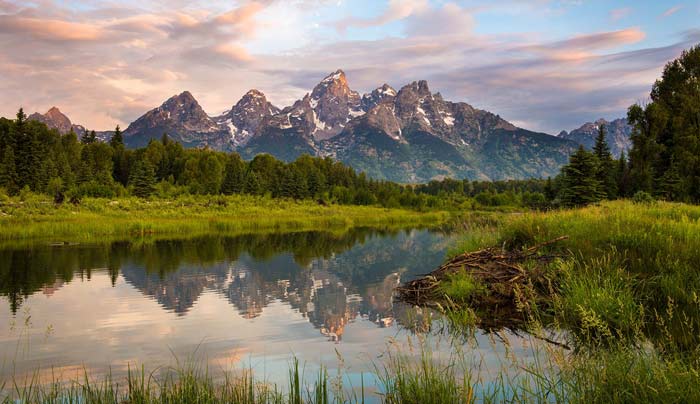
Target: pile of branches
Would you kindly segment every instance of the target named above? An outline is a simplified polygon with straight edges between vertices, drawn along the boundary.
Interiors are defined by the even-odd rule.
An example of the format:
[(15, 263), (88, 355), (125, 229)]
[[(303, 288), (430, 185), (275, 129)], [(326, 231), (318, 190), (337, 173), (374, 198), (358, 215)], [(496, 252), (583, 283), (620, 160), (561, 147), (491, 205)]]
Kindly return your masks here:
[[(563, 236), (523, 250), (505, 251), (500, 248), (489, 248), (456, 256), (429, 274), (406, 283), (396, 289), (399, 299), (409, 304), (440, 309), (451, 308), (463, 309), (464, 304), (478, 315), (479, 325), (485, 328), (504, 328), (517, 329), (519, 325), (525, 322), (532, 309), (546, 307), (551, 301), (554, 287), (547, 265), (561, 255), (540, 254), (542, 248), (568, 238)], [(473, 279), (486, 287), (487, 292), (467, 302), (455, 302), (445, 295), (440, 286), (442, 282), (458, 272), (467, 272)]]

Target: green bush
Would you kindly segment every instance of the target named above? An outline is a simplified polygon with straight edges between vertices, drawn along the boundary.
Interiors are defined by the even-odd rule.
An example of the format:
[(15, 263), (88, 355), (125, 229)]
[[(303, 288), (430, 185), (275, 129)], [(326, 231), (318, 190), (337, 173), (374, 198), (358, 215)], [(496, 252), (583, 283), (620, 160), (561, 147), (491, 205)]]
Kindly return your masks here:
[(639, 192), (635, 193), (632, 199), (634, 203), (639, 204), (650, 204), (654, 202), (655, 202), (655, 200), (652, 195), (646, 192), (642, 191), (637, 191)]
[(115, 189), (113, 186), (100, 183), (96, 181), (90, 181), (80, 185), (73, 191), (73, 195), (81, 198), (85, 197), (108, 198), (114, 198), (116, 195)]

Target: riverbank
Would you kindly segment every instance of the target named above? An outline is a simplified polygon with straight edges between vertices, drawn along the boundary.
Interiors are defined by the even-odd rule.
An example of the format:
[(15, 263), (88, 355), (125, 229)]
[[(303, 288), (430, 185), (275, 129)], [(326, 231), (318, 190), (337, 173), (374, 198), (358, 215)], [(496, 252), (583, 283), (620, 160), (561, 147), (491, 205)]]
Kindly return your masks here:
[[(449, 317), (468, 326), (494, 322), (490, 316), (518, 311), (527, 331), (558, 330), (565, 344), (573, 349), (572, 354), (559, 357), (557, 366), (560, 370), (557, 375), (541, 375), (541, 379), (551, 386), (552, 391), (565, 390), (568, 402), (694, 402), (700, 398), (700, 299), (697, 292), (700, 288), (700, 207), (676, 203), (633, 203), (629, 201), (612, 201), (580, 209), (546, 212), (533, 212), (507, 217), (470, 230), (454, 253), (457, 263), (480, 255), (467, 253), (485, 248), (515, 270), (501, 280), (479, 274), (482, 263), (469, 263), (440, 278), (434, 274), (425, 281), (431, 288), (431, 306), (444, 307)], [(508, 310), (485, 310), (480, 302), (508, 292), (510, 300)], [(518, 255), (544, 243), (540, 255), (553, 259), (543, 262), (536, 256), (515, 263), (506, 262), (511, 253)], [(516, 287), (523, 278), (522, 289)], [(546, 243), (559, 238), (557, 243)]]
[(449, 213), (440, 211), (421, 212), (401, 209), (387, 209), (373, 206), (321, 205), (312, 201), (299, 201), (242, 195), (226, 196), (187, 196), (174, 199), (156, 199), (122, 198), (114, 199), (86, 198), (76, 205), (68, 203), (56, 205), (47, 197), (40, 195), (31, 195), (25, 198), (8, 198), (0, 202), (0, 240), (23, 240), (38, 239), (52, 241), (94, 241), (106, 236), (115, 237), (128, 237), (159, 234), (164, 235), (231, 234), (247, 232), (272, 231), (298, 231), (319, 229), (330, 230), (361, 226), (439, 225), (449, 219)]

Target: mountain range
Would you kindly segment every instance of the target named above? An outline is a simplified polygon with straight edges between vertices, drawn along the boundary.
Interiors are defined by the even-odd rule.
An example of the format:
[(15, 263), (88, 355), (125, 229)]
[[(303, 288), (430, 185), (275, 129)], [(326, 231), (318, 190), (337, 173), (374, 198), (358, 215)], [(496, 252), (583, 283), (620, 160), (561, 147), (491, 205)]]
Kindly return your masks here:
[[(432, 93), (426, 81), (413, 82), (397, 90), (385, 83), (364, 96), (352, 90), (343, 71), (339, 70), (327, 76), (301, 99), (282, 109), (272, 105), (261, 91), (250, 90), (228, 110), (218, 116), (209, 116), (190, 92), (185, 91), (168, 99), (160, 106), (144, 114), (124, 130), (124, 141), (128, 147), (143, 147), (152, 139), (158, 139), (164, 134), (188, 147), (207, 147), (218, 150), (239, 152), (244, 158), (251, 158), (260, 153), (268, 153), (282, 160), (291, 161), (303, 154), (335, 158), (374, 178), (403, 182), (421, 182), (448, 177), (492, 180), (555, 176), (579, 143), (591, 148), (598, 124), (603, 123), (608, 127), (608, 137), (613, 154), (629, 148), (629, 127), (624, 120), (607, 121), (601, 120), (555, 136), (519, 128), (497, 115), (462, 102), (447, 101), (438, 93)], [(64, 133), (72, 129), (78, 134), (84, 127), (72, 124), (56, 107), (44, 114), (32, 114), (29, 119), (36, 119)], [(98, 138), (107, 139), (111, 132), (100, 132)]]
[(595, 143), (599, 126), (603, 125), (605, 129), (606, 139), (612, 153), (615, 157), (619, 157), (622, 152), (628, 153), (632, 146), (630, 136), (633, 128), (627, 123), (627, 119), (623, 118), (610, 121), (601, 118), (593, 122), (586, 123), (581, 127), (570, 132), (563, 131), (557, 136), (562, 138), (574, 141), (582, 145), (588, 149), (592, 149)]

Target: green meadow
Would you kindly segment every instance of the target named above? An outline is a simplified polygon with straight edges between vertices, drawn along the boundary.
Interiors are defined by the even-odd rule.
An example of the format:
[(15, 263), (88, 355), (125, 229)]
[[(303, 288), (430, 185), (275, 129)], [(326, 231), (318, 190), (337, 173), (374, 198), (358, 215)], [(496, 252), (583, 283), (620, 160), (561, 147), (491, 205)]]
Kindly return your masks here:
[(97, 198), (85, 198), (77, 205), (66, 203), (56, 206), (48, 196), (31, 194), (0, 200), (0, 240), (18, 240), (41, 239), (53, 241), (87, 241), (100, 239), (106, 236), (117, 237), (128, 237), (148, 235), (159, 235), (236, 234), (246, 232), (277, 231), (296, 231), (322, 229), (331, 230), (362, 226), (438, 225), (448, 220), (448, 213), (437, 211), (423, 212), (367, 206), (343, 205), (322, 205), (310, 200), (299, 201), (247, 195), (217, 196), (189, 195), (171, 199), (142, 199), (134, 197), (123, 197), (115, 199)]

